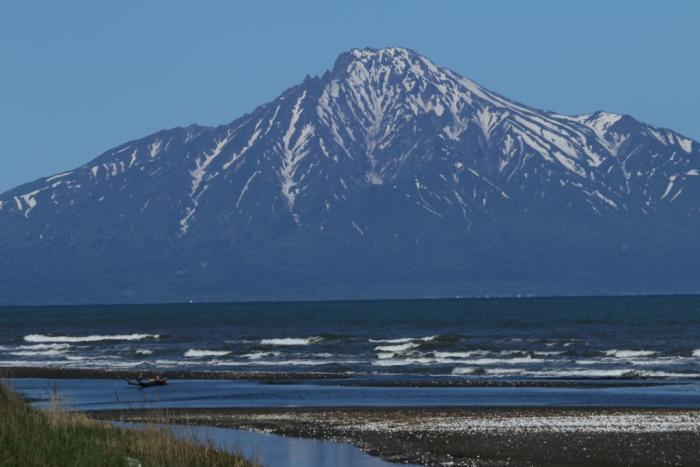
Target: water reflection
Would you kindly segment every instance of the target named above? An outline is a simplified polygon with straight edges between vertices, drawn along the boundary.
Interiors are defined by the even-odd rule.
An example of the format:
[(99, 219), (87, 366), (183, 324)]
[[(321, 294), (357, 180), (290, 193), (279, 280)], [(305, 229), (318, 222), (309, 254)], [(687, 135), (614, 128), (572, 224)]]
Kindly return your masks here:
[[(231, 452), (240, 452), (248, 458), (255, 458), (265, 466), (276, 467), (325, 467), (329, 466), (342, 467), (387, 467), (396, 465), (371, 456), (352, 445), (344, 443), (290, 437), (250, 431), (224, 428), (174, 425), (167, 426), (176, 436), (186, 439), (193, 439), (201, 443), (211, 442), (221, 449)], [(114, 422), (121, 427), (140, 428), (146, 425)]]

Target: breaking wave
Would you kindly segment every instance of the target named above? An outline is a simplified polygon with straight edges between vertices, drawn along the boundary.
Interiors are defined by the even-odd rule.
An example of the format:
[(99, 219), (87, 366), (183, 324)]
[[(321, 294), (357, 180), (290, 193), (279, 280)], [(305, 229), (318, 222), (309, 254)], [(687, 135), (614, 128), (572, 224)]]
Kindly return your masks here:
[(399, 344), (402, 344), (412, 342), (428, 342), (436, 339), (440, 336), (429, 336), (425, 337), (408, 337), (392, 339), (369, 339), (369, 342), (374, 343)]
[(408, 342), (406, 343), (393, 345), (377, 346), (374, 350), (378, 352), (400, 352), (417, 348), (419, 347), (419, 343)]
[(247, 358), (251, 360), (258, 360), (262, 358), (269, 358), (278, 356), (281, 353), (277, 352), (270, 352), (261, 351), (257, 352), (253, 352), (241, 355), (243, 356), (241, 357)]
[(604, 352), (605, 355), (616, 358), (630, 358), (652, 356), (658, 352), (649, 350), (622, 350), (612, 349)]
[(299, 346), (315, 344), (323, 341), (323, 337), (319, 336), (310, 336), (312, 337), (300, 338), (287, 337), (283, 338), (274, 338), (262, 339), (260, 342), (261, 345), (278, 346)]
[(30, 350), (21, 351), (9, 352), (9, 355), (16, 356), (27, 356), (31, 357), (38, 356), (57, 356), (65, 354), (66, 350), (36, 350), (32, 351)]
[(79, 336), (56, 336), (37, 334), (24, 335), (24, 340), (27, 342), (42, 343), (48, 343), (52, 342), (63, 343), (94, 342), (103, 341), (131, 341), (151, 339), (159, 339), (161, 335), (155, 334), (139, 334), (117, 335), (101, 335)]
[(70, 344), (64, 343), (57, 343), (53, 344), (40, 344), (20, 346), (19, 345), (18, 349), (27, 350), (66, 350), (70, 348)]
[(232, 352), (228, 351), (204, 350), (194, 349), (190, 349), (185, 352), (184, 356), (189, 358), (193, 358), (212, 357), (229, 355)]
[(636, 378), (644, 377), (661, 378), (695, 378), (700, 376), (698, 373), (690, 373), (659, 371), (642, 371), (634, 369), (605, 369), (581, 368), (554, 370), (533, 370), (522, 368), (491, 368), (457, 367), (452, 370), (452, 375), (518, 376), (554, 378)]

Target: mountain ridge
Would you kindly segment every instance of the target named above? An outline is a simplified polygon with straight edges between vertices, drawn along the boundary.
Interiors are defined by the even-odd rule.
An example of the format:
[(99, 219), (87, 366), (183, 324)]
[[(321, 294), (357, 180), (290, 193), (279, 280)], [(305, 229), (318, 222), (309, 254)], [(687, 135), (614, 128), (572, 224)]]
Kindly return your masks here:
[[(255, 288), (257, 297), (334, 298), (429, 295), (445, 280), (452, 283), (440, 296), (483, 294), (483, 290), (517, 293), (640, 291), (698, 291), (694, 280), (667, 277), (670, 266), (681, 276), (695, 270), (700, 226), (700, 150), (698, 143), (673, 131), (646, 125), (630, 116), (600, 111), (572, 116), (538, 110), (503, 97), (410, 50), (409, 48), (354, 49), (339, 56), (332, 69), (285, 90), (279, 97), (228, 123), (215, 127), (192, 125), (165, 130), (119, 145), (74, 170), (42, 178), (0, 194), (0, 245), (5, 251), (6, 297), (21, 296), (20, 303), (34, 296), (18, 277), (26, 274), (44, 276), (43, 283), (56, 281), (56, 256), (74, 263), (76, 278), (102, 274), (97, 258), (107, 259), (117, 270), (125, 266), (128, 273), (113, 271), (107, 275), (127, 289), (107, 288), (98, 292), (102, 300), (119, 302), (149, 296), (142, 282), (161, 284), (153, 300), (187, 299), (191, 296), (243, 299)], [(85, 293), (75, 280), (61, 278), (54, 289), (68, 301)], [(638, 280), (622, 280), (612, 272), (641, 268)], [(328, 255), (342, 262), (345, 271), (339, 271)], [(26, 258), (33, 255), (37, 266), (26, 267)], [(154, 268), (144, 273), (143, 262)], [(244, 285), (255, 277), (256, 286)]]

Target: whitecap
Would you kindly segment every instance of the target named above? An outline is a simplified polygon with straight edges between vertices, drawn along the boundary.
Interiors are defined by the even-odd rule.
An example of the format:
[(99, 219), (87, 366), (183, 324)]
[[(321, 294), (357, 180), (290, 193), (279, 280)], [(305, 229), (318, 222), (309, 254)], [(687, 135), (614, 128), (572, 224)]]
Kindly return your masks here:
[(49, 360), (6, 360), (4, 361), (0, 361), (0, 367), (52, 367), (56, 366), (57, 362)]
[(37, 350), (33, 351), (29, 350), (24, 350), (26, 351), (21, 351), (9, 352), (9, 355), (16, 356), (27, 356), (31, 357), (38, 356), (57, 356), (65, 354), (65, 350)]
[(532, 374), (527, 372), (522, 369), (514, 368), (488, 368), (490, 369), (485, 369), (485, 373), (489, 375), (515, 375)]
[(396, 356), (396, 354), (392, 352), (380, 352), (376, 354), (376, 357), (379, 359), (388, 359), (392, 358)]
[(212, 357), (229, 355), (232, 352), (228, 351), (206, 350), (193, 349), (189, 349), (189, 350), (185, 352), (184, 356), (190, 358)]
[(135, 353), (141, 355), (152, 355), (153, 353), (153, 351), (148, 349), (139, 349), (135, 350)]
[(152, 339), (158, 339), (161, 335), (153, 334), (139, 334), (117, 335), (100, 335), (78, 336), (53, 336), (38, 334), (31, 334), (24, 337), (24, 341), (29, 342), (43, 343), (46, 342), (61, 342), (65, 343), (86, 342), (109, 341), (126, 341)]
[(475, 351), (459, 352), (433, 352), (434, 356), (439, 359), (451, 359), (470, 358), (479, 355), (485, 355), (489, 353), (488, 351), (480, 350), (473, 350)]
[[(697, 378), (700, 374), (694, 373), (687, 373), (660, 371), (644, 371), (626, 368), (616, 369), (577, 368), (554, 370), (531, 370), (523, 368), (505, 368), (498, 367), (485, 369), (487, 375), (500, 376), (514, 375), (536, 377), (561, 378), (625, 378), (646, 377), (669, 378)], [(455, 375), (464, 374), (460, 368), (455, 368), (451, 373)]]
[(419, 341), (424, 342), (428, 342), (434, 340), (440, 336), (428, 336), (426, 337), (407, 337), (392, 339), (369, 339), (369, 342), (374, 343), (400, 344)]
[(559, 351), (541, 351), (519, 350), (506, 350), (499, 352), (499, 355), (507, 356), (510, 355), (523, 355), (528, 356), (526, 355), (539, 356), (551, 356), (563, 354), (565, 352)]
[(168, 367), (177, 366), (182, 366), (201, 365), (201, 362), (197, 361), (188, 360), (168, 360), (160, 359), (155, 361), (155, 364), (159, 366), (164, 366)]
[(610, 356), (616, 358), (626, 358), (643, 357), (655, 355), (658, 352), (649, 350), (622, 350), (612, 349), (604, 352), (605, 356)]
[(506, 359), (490, 358), (464, 359), (425, 357), (417, 357), (413, 358), (385, 358), (372, 361), (372, 365), (377, 366), (394, 366), (417, 365), (450, 364), (481, 365), (506, 364), (522, 364), (541, 363), (546, 360), (526, 357)]
[(307, 359), (274, 360), (237, 361), (235, 360), (217, 360), (207, 361), (207, 365), (218, 366), (277, 366), (281, 367), (288, 366), (318, 366), (334, 364), (352, 364), (363, 363), (362, 361), (352, 360), (329, 360)]
[(393, 345), (379, 346), (375, 347), (375, 351), (380, 352), (401, 352), (407, 350), (413, 349), (419, 347), (419, 344), (410, 342), (406, 343)]
[(56, 343), (52, 344), (43, 344), (27, 345), (19, 346), (18, 349), (27, 350), (66, 350), (70, 348), (70, 344), (64, 343)]
[(459, 363), (477, 365), (504, 364), (523, 364), (538, 363), (542, 363), (546, 360), (527, 356), (525, 357), (519, 357), (507, 359), (491, 358), (484, 358), (470, 359), (460, 360)]
[(243, 356), (241, 357), (247, 358), (251, 360), (257, 360), (263, 358), (269, 358), (278, 356), (281, 353), (277, 352), (269, 352), (260, 351), (256, 352), (253, 352), (241, 355)]
[(627, 360), (627, 363), (635, 365), (644, 365), (649, 366), (656, 365), (660, 366), (667, 365), (673, 365), (686, 364), (690, 362), (694, 362), (692, 358), (684, 357), (661, 357), (654, 359), (649, 359), (639, 360), (631, 359)]
[(302, 360), (298, 359), (298, 360), (270, 361), (248, 362), (246, 363), (253, 363), (257, 365), (272, 366), (315, 366), (319, 365), (340, 364), (353, 364), (364, 363), (356, 360)]
[(279, 346), (298, 346), (315, 344), (320, 342), (324, 339), (319, 336), (311, 336), (313, 337), (299, 338), (286, 337), (284, 338), (274, 338), (262, 339), (260, 342), (261, 345)]

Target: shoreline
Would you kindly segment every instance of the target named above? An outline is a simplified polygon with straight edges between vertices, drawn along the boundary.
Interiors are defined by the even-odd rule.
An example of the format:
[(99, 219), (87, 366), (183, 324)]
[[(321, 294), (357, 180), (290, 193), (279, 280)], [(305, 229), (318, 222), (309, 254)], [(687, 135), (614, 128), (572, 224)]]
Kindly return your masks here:
[[(243, 429), (296, 437), (349, 443), (370, 454), (391, 462), (431, 465), (516, 466), (525, 465), (695, 465), (700, 446), (700, 408), (697, 404), (684, 408), (629, 406), (549, 405), (552, 401), (547, 399), (544, 406), (531, 406), (528, 398), (510, 401), (510, 406), (496, 405), (509, 400), (496, 400), (494, 405), (469, 404), (475, 400), (467, 397), (460, 406), (443, 405), (389, 406), (391, 399), (376, 405), (343, 406), (343, 400), (338, 400), (326, 407), (309, 407), (298, 401), (298, 407), (273, 406), (262, 402), (260, 407), (244, 407), (247, 396), (241, 396), (242, 406), (236, 406), (237, 385), (224, 385), (228, 390), (217, 394), (229, 394), (235, 398), (223, 404), (212, 404), (205, 399), (202, 408), (182, 408), (183, 402), (175, 391), (175, 404), (163, 405), (159, 402), (149, 408), (127, 408), (83, 411), (95, 419), (154, 424), (171, 424)], [(176, 385), (178, 379), (204, 380), (208, 379), (250, 382), (242, 386), (244, 393), (261, 400), (271, 389), (273, 393), (283, 388), (270, 388), (265, 385), (299, 384), (347, 388), (364, 386), (407, 387), (466, 387), (523, 387), (593, 389), (627, 386), (639, 387), (670, 384), (674, 381), (584, 381), (442, 380), (402, 380), (398, 377), (378, 382), (367, 376), (326, 373), (197, 372), (161, 372), (173, 379), (173, 387), (189, 388), (188, 384)], [(53, 368), (24, 368), (10, 376), (20, 381), (24, 378), (50, 378), (84, 379), (83, 387), (94, 387), (100, 378), (110, 388), (122, 378), (135, 376), (139, 372)], [(439, 404), (439, 400), (431, 399), (425, 402)], [(306, 399), (311, 406), (314, 399)]]
[(441, 374), (433, 379), (410, 379), (400, 376), (392, 377), (388, 375), (360, 375), (332, 372), (271, 372), (249, 371), (208, 371), (174, 370), (152, 371), (67, 368), (57, 367), (0, 367), (0, 378), (9, 379), (28, 379), (32, 378), (51, 379), (86, 379), (105, 380), (134, 379), (140, 375), (151, 378), (157, 374), (172, 380), (207, 380), (256, 381), (268, 384), (298, 384), (314, 382), (352, 387), (393, 387), (440, 388), (455, 387), (475, 388), (479, 387), (490, 388), (597, 388), (662, 386), (680, 382), (672, 379), (644, 378), (622, 379), (618, 378), (540, 379), (468, 379)]
[(92, 417), (130, 422), (167, 423), (253, 430), (289, 436), (348, 442), (368, 453), (392, 462), (431, 465), (475, 465), (479, 466), (550, 465), (695, 465), (700, 447), (700, 410), (683, 409), (482, 407), (474, 408), (432, 407), (298, 408), (255, 408), (90, 411)]

